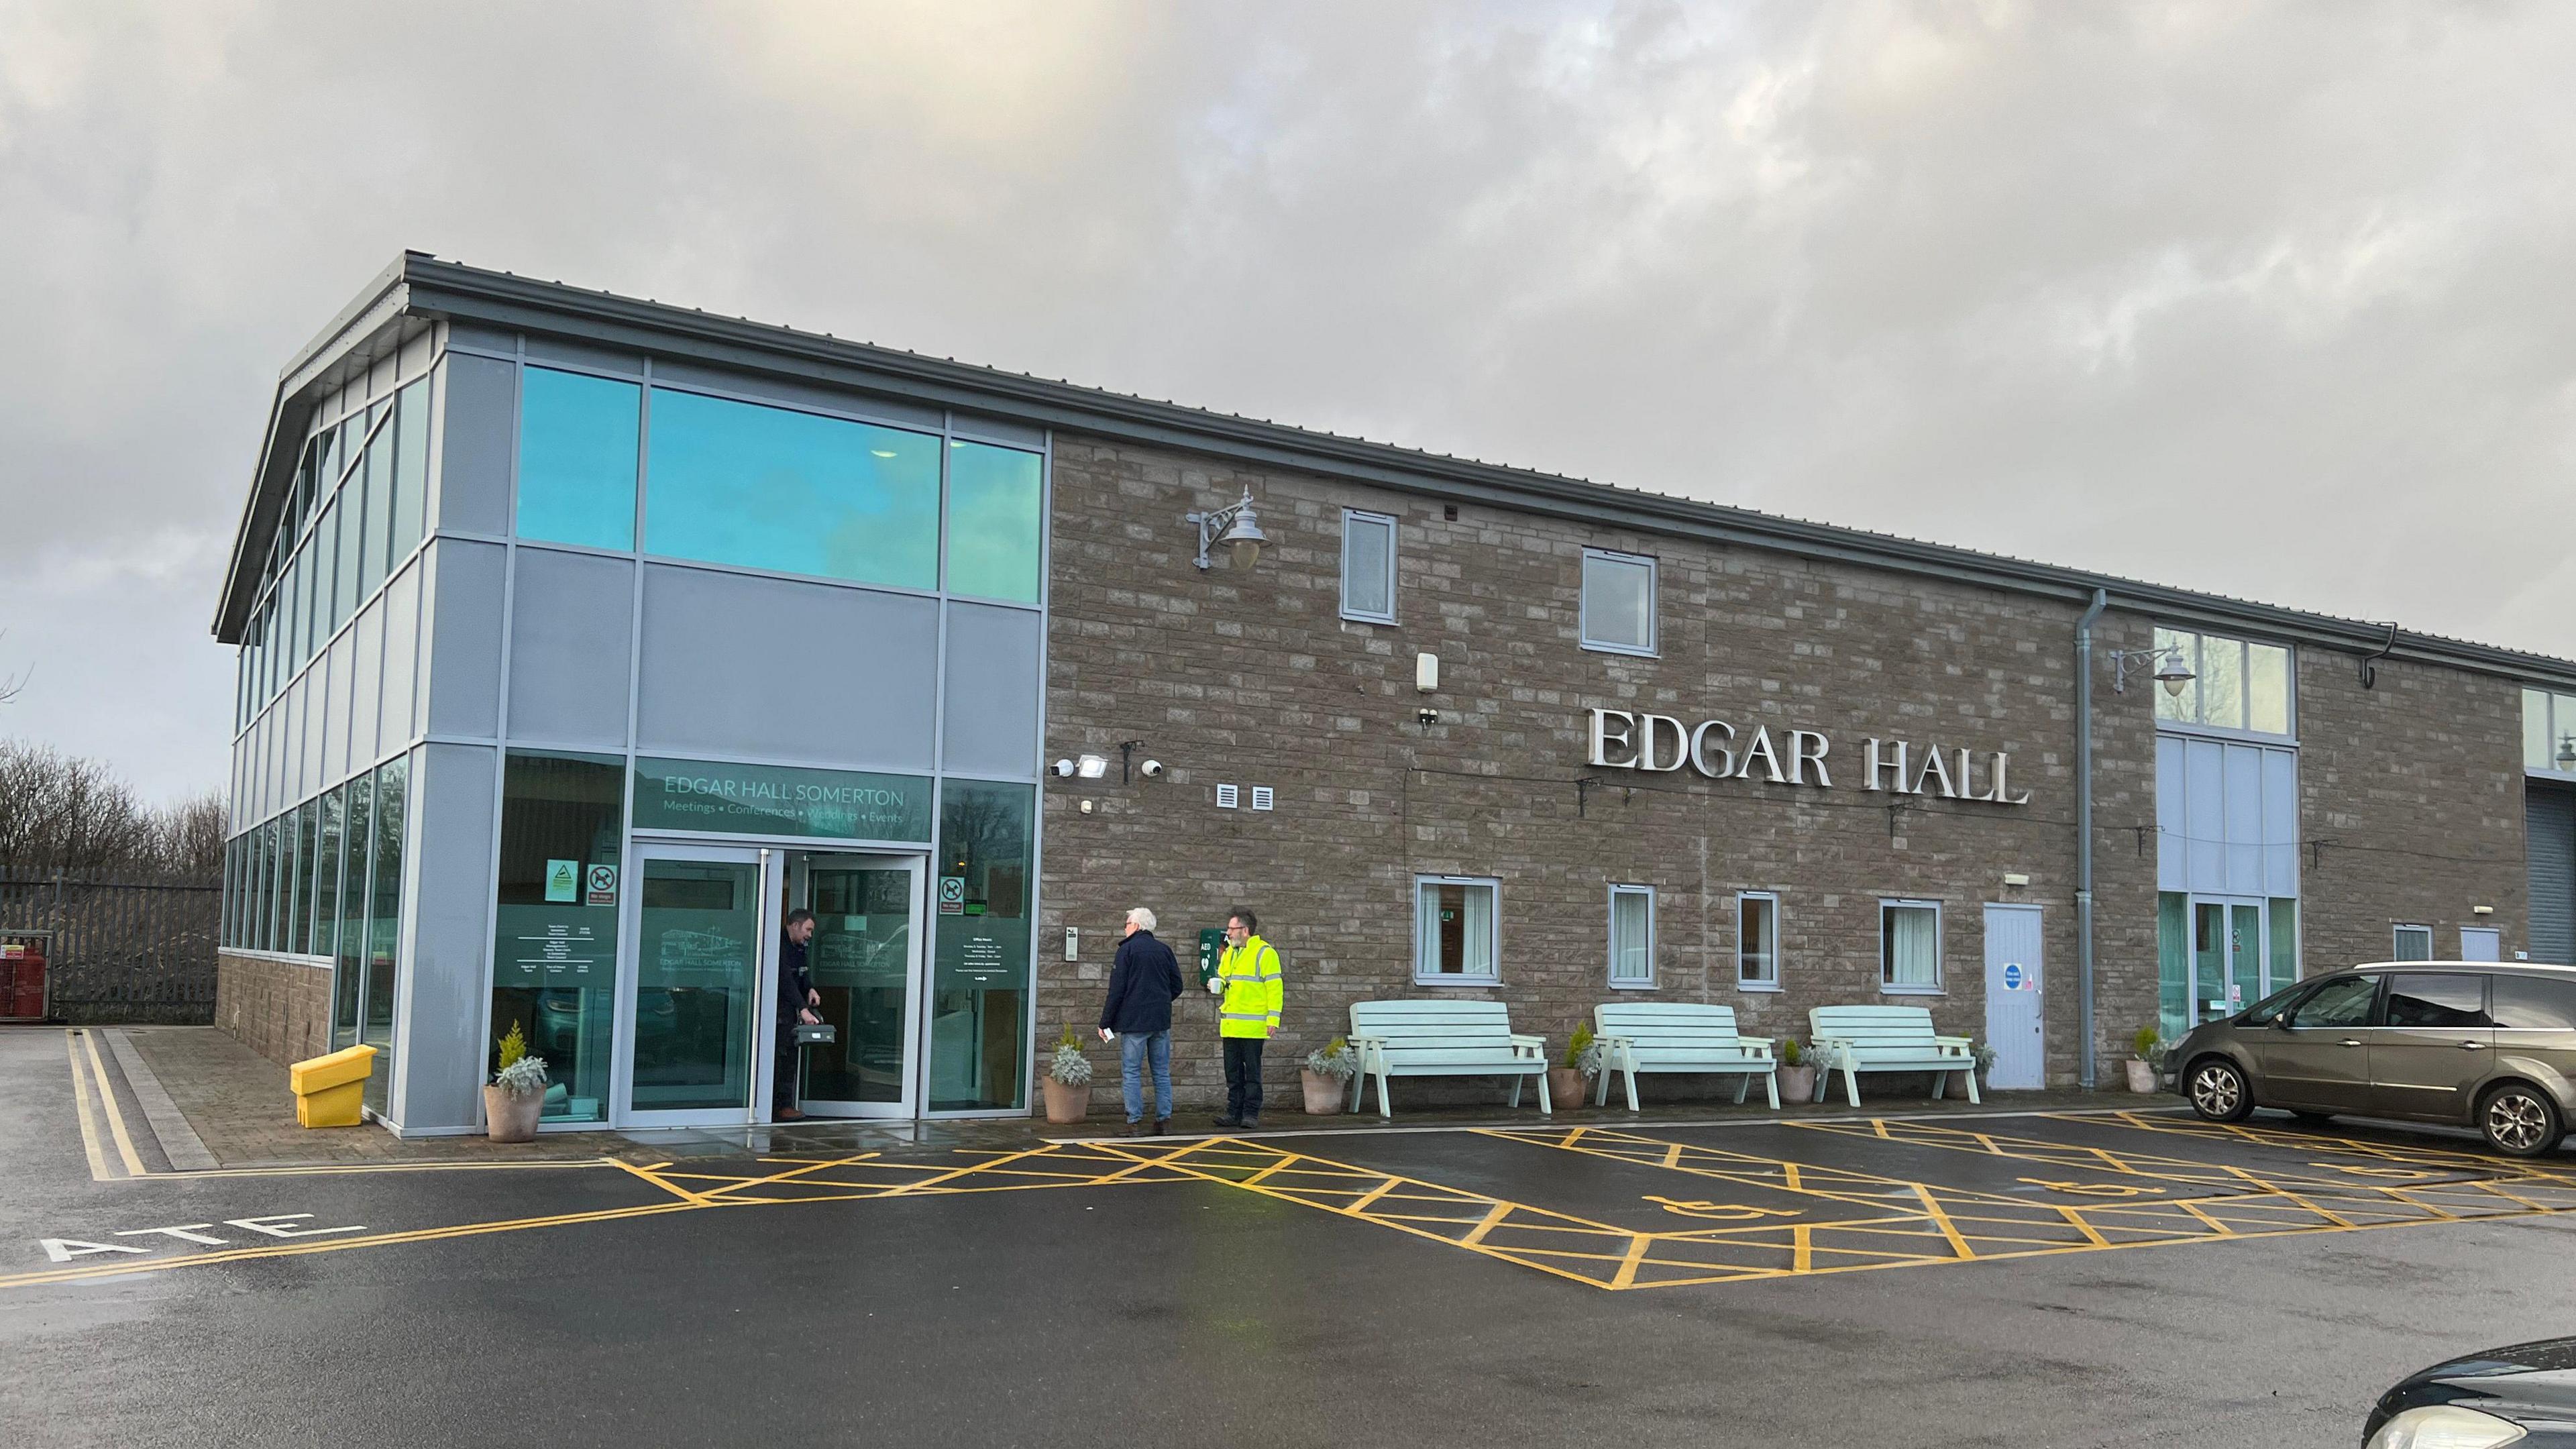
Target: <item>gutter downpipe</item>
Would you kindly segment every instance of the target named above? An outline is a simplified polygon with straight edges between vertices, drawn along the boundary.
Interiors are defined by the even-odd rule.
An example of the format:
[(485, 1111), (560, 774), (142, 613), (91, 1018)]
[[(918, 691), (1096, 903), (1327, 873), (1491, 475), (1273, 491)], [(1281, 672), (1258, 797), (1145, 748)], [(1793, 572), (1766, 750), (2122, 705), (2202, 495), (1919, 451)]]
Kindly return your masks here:
[(2091, 602), (2079, 621), (2076, 634), (2077, 674), (2075, 703), (2078, 722), (2076, 745), (2077, 802), (2076, 811), (2078, 882), (2076, 897), (2079, 954), (2078, 1003), (2080, 1029), (2079, 1083), (2087, 1092), (2096, 1088), (2094, 921), (2093, 917), (2092, 738), (2092, 626), (2107, 607), (2107, 590), (2095, 588)]

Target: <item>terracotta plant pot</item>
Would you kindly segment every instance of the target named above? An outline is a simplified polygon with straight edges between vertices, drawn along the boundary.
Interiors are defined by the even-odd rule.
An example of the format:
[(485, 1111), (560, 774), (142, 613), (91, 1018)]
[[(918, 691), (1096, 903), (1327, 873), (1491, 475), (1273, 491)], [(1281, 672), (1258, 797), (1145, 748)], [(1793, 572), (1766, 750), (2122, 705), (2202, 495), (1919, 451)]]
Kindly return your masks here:
[(1042, 1079), (1047, 1120), (1051, 1123), (1062, 1124), (1078, 1123), (1086, 1118), (1090, 1100), (1090, 1086), (1073, 1086), (1060, 1082), (1050, 1076)]
[(2143, 1059), (2131, 1058), (2124, 1062), (2128, 1089), (2131, 1093), (2149, 1094), (2158, 1091), (2158, 1074), (2154, 1064)]
[(1816, 1066), (1811, 1062), (1803, 1062), (1797, 1065), (1781, 1065), (1776, 1068), (1777, 1085), (1784, 1105), (1793, 1102), (1812, 1102), (1816, 1086)]
[(1305, 1112), (1310, 1115), (1334, 1115), (1343, 1112), (1348, 1083), (1343, 1079), (1320, 1074), (1301, 1068), (1300, 1075), (1303, 1091)]
[(525, 1143), (534, 1139), (544, 1103), (544, 1093), (540, 1092), (514, 1097), (499, 1086), (487, 1085), (483, 1088), (489, 1141), (506, 1143)]
[(1590, 1096), (1588, 1079), (1577, 1069), (1558, 1066), (1549, 1068), (1548, 1075), (1552, 1105), (1557, 1110), (1588, 1105)]

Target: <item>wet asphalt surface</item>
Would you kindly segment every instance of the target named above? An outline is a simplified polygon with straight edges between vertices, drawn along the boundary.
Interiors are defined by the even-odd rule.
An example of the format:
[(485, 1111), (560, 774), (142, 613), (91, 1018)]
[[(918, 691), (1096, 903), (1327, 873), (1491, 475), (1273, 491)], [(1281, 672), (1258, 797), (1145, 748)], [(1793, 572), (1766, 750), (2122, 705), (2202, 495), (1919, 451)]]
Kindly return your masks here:
[[(959, 1170), (960, 1158), (808, 1169), (801, 1184), (743, 1185), (798, 1163), (685, 1162), (660, 1183), (613, 1166), (91, 1179), (59, 1031), (0, 1030), (0, 1445), (493, 1444), (1243, 1444), (2354, 1445), (2368, 1401), (2405, 1372), (2468, 1349), (2569, 1332), (2576, 1321), (2576, 1211), (1609, 1291), (1455, 1243), (1487, 1198), (1524, 1206), (1493, 1225), (1494, 1242), (1595, 1246), (1567, 1221), (1625, 1229), (1864, 1221), (1911, 1209), (1912, 1182), (2047, 1213), (2177, 1188), (2082, 1155), (2097, 1146), (2159, 1170), (2355, 1186), (2401, 1175), (2477, 1186), (2472, 1143), (2357, 1127), (2245, 1142), (2095, 1119), (1995, 1116), (1892, 1129), (1900, 1141), (1794, 1126), (1628, 1127), (1617, 1113), (1569, 1114), (1555, 1125), (1603, 1128), (1617, 1157), (1563, 1149), (1539, 1135), (1450, 1131), (1267, 1139), (1243, 1150), (1190, 1148), (1193, 1172), (1080, 1153), (1032, 1164), (1061, 1178), (981, 1174), (947, 1181), (991, 1190), (848, 1197)], [(1408, 1179), (1366, 1222), (1336, 1212), (1379, 1173)], [(2052, 1161), (1969, 1150), (1959, 1132), (2051, 1144)], [(2546, 1166), (2570, 1185), (2518, 1190), (2576, 1204), (2576, 1154)], [(1782, 1187), (1781, 1161), (1830, 1183), (1829, 1198)], [(1678, 1143), (1696, 1174), (1651, 1160)], [(90, 1244), (144, 1245), (143, 1255), (77, 1251)], [(699, 1207), (707, 1194), (781, 1199)], [(2210, 1200), (2261, 1188), (2209, 1184)]]

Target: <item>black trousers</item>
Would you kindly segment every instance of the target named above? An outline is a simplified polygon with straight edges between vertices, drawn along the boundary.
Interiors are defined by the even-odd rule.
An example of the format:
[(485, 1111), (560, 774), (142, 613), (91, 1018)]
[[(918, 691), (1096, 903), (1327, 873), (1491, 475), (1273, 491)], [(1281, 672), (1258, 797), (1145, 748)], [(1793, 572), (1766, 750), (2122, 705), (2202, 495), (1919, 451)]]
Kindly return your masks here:
[(794, 1022), (780, 1024), (778, 1029), (774, 1066), (773, 1115), (797, 1106), (797, 1089), (799, 1049), (794, 1038)]
[(1261, 1072), (1263, 1049), (1267, 1043), (1262, 1039), (1227, 1037), (1222, 1039), (1224, 1070), (1227, 1089), (1227, 1118), (1248, 1123), (1258, 1119), (1262, 1102)]

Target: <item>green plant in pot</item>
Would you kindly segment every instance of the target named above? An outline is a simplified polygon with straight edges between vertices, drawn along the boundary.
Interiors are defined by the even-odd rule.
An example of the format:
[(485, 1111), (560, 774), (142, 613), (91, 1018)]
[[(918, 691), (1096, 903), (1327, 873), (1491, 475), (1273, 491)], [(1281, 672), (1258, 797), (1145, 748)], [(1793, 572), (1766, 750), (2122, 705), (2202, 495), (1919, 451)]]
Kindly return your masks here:
[(1814, 1053), (1808, 1052), (1795, 1037), (1782, 1037), (1776, 1045), (1778, 1087), (1784, 1102), (1814, 1100), (1817, 1089), (1817, 1066)]
[(1051, 1123), (1064, 1124), (1081, 1122), (1087, 1115), (1094, 1068), (1082, 1052), (1079, 1038), (1073, 1026), (1067, 1024), (1052, 1054), (1042, 1086), (1047, 1118)]
[(2158, 1088), (2158, 1077), (2165, 1048), (2158, 1027), (2150, 1025), (2141, 1027), (2133, 1036), (2133, 1055), (2124, 1063), (2128, 1089), (2134, 1093), (2154, 1093)]
[(1554, 1107), (1562, 1109), (1583, 1105), (1588, 1095), (1587, 1086), (1590, 1079), (1599, 1073), (1601, 1052), (1591, 1025), (1587, 1022), (1578, 1024), (1568, 1041), (1565, 1051), (1549, 1072), (1549, 1088)]
[(515, 1022), (498, 1044), (498, 1068), (484, 1091), (488, 1138), (497, 1142), (525, 1142), (533, 1140), (541, 1116), (549, 1082), (546, 1060), (527, 1053), (524, 1031)]
[(1307, 1054), (1301, 1066), (1301, 1081), (1306, 1112), (1311, 1115), (1332, 1115), (1342, 1111), (1348, 1083), (1359, 1074), (1360, 1062), (1358, 1054), (1343, 1037), (1337, 1037), (1325, 1046)]

